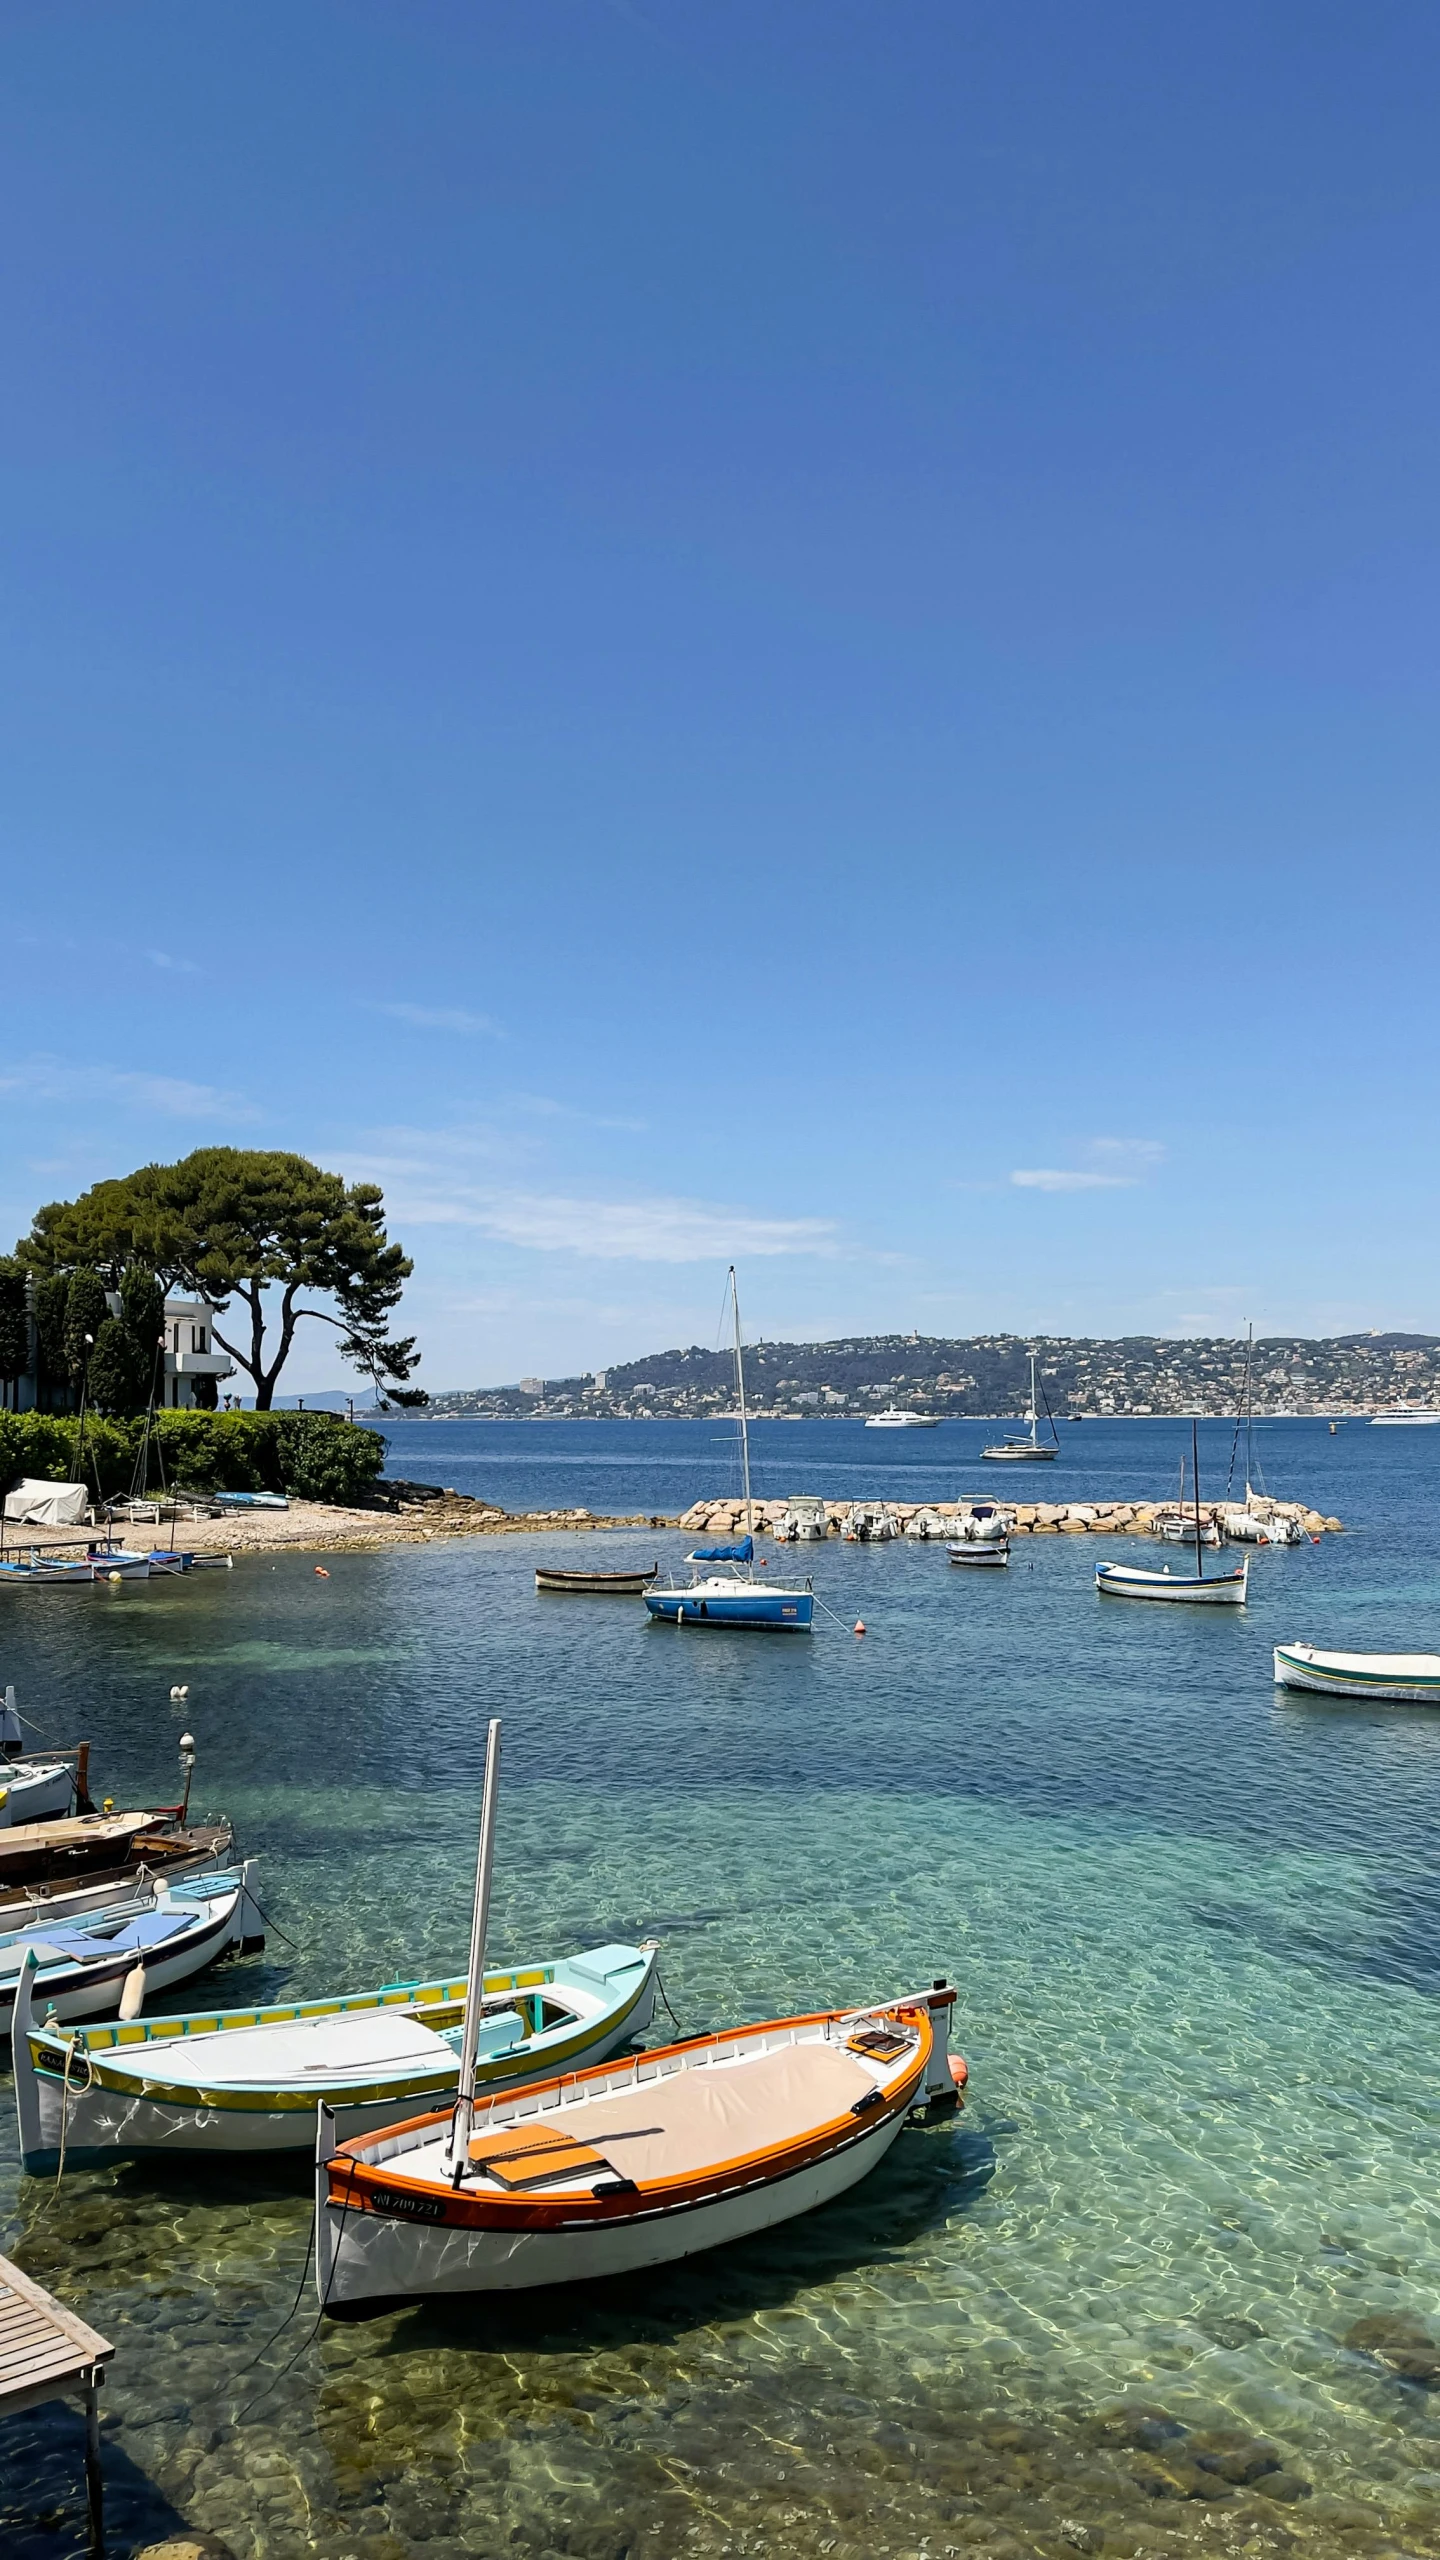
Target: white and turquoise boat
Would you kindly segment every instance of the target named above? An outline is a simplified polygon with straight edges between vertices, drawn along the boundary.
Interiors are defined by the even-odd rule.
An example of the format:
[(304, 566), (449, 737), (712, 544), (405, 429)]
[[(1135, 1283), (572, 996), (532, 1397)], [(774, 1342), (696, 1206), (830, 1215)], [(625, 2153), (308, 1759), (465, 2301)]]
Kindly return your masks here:
[(1277, 1685), (1344, 1697), (1440, 1706), (1440, 1657), (1434, 1654), (1364, 1653), (1324, 1650), (1304, 1642), (1274, 1647), (1274, 1677)]
[[(693, 1550), (685, 1559), (692, 1572), (688, 1581), (653, 1582), (644, 1592), (645, 1607), (654, 1619), (679, 1626), (701, 1626), (786, 1631), (808, 1630), (813, 1623), (814, 1597), (808, 1579), (803, 1589), (784, 1588), (755, 1580), (753, 1518), (741, 1331), (735, 1268), (730, 1266), (729, 1281), (734, 1319), (734, 1351), (739, 1409), (746, 1533), (741, 1541)], [(719, 1565), (729, 1570), (702, 1574), (700, 1567)]]
[[(16, 1980), (12, 2040), (20, 2140), (27, 2169), (54, 2168), (63, 2144), (67, 2161), (108, 2153), (245, 2153), (307, 2149), (314, 2143), (317, 2100), (323, 2099), (352, 2133), (373, 2131), (447, 2102), (456, 2090), (466, 2018), (466, 1978), (404, 1983), (327, 1999), (70, 2028), (36, 2022), (43, 1986), (34, 1952), (26, 1952)], [(483, 2012), (475, 2032), (476, 2080), (487, 2089), (512, 2087), (606, 2059), (649, 2025), (656, 1994), (656, 1946), (607, 1945), (558, 1961), (485, 1973)]]

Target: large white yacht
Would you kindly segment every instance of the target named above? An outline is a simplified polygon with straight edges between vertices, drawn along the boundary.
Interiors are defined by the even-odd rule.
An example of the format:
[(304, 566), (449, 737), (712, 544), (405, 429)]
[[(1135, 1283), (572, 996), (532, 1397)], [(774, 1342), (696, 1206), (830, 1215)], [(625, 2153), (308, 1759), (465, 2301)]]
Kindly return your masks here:
[(867, 1417), (864, 1428), (902, 1429), (938, 1427), (939, 1417), (923, 1415), (910, 1410), (889, 1408), (878, 1414)]

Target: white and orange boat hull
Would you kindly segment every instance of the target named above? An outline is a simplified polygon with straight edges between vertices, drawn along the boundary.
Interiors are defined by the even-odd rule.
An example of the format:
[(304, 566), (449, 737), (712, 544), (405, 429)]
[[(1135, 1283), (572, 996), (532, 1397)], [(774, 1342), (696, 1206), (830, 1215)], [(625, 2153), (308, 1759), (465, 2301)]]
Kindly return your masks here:
[[(336, 2315), (418, 2296), (519, 2290), (634, 2273), (758, 2234), (836, 2199), (881, 2162), (916, 2106), (956, 2101), (965, 2071), (947, 2055), (952, 1988), (938, 1986), (915, 2001), (862, 2013), (823, 2013), (673, 2046), (476, 2108), (466, 2175), (456, 2187), (448, 2151), (450, 2111), (395, 2128), (386, 2137), (337, 2145), (322, 2106), (317, 2147), (317, 2287), (323, 2311)], [(660, 2157), (679, 2117), (693, 2154), (708, 2136), (692, 2119), (719, 2101), (718, 2146), (745, 2139), (722, 2128), (728, 2101), (744, 2126), (747, 2076), (758, 2065), (750, 2114), (760, 2124), (777, 2088), (776, 2114), (790, 2114), (781, 2138), (705, 2159)], [(527, 2192), (501, 2192), (483, 2165), (488, 2151), (566, 2158), (566, 2145), (583, 2165)], [(849, 2037), (859, 2029), (904, 2043), (887, 2061), (857, 2054)]]

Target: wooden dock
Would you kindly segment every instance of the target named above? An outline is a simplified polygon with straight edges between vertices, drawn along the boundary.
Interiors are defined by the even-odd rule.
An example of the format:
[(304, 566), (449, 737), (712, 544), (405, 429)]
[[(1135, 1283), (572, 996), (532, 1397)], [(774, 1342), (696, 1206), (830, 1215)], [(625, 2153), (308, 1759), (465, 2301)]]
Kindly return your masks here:
[(100, 2461), (98, 2393), (113, 2347), (4, 2258), (0, 2256), (0, 2420), (75, 2389), (82, 2393), (86, 2412), (86, 2476), (91, 2552), (103, 2553), (103, 2488)]

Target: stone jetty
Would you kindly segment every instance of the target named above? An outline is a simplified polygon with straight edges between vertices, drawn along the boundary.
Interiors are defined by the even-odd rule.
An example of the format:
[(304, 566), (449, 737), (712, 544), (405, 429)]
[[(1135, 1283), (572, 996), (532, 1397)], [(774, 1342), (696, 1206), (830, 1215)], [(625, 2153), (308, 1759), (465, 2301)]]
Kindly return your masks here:
[[(948, 1526), (969, 1519), (977, 1508), (1003, 1510), (1013, 1524), (1012, 1535), (1077, 1534), (1090, 1533), (1159, 1535), (1164, 1524), (1181, 1516), (1177, 1501), (1015, 1502), (998, 1491), (951, 1502), (897, 1503), (878, 1497), (824, 1503), (827, 1536), (845, 1536), (852, 1512), (872, 1514), (885, 1509), (902, 1535), (922, 1513)], [(681, 1530), (730, 1538), (744, 1533), (744, 1501), (726, 1498), (699, 1501), (678, 1518)], [(1256, 1520), (1295, 1521), (1312, 1537), (1341, 1532), (1344, 1523), (1301, 1504), (1253, 1497), (1247, 1509)], [(756, 1500), (751, 1508), (756, 1531), (775, 1535), (789, 1506), (785, 1500)], [(1225, 1515), (1242, 1507), (1239, 1503), (1201, 1503), (1201, 1520), (1222, 1527)], [(1193, 1509), (1187, 1508), (1183, 1518), (1193, 1527)]]

